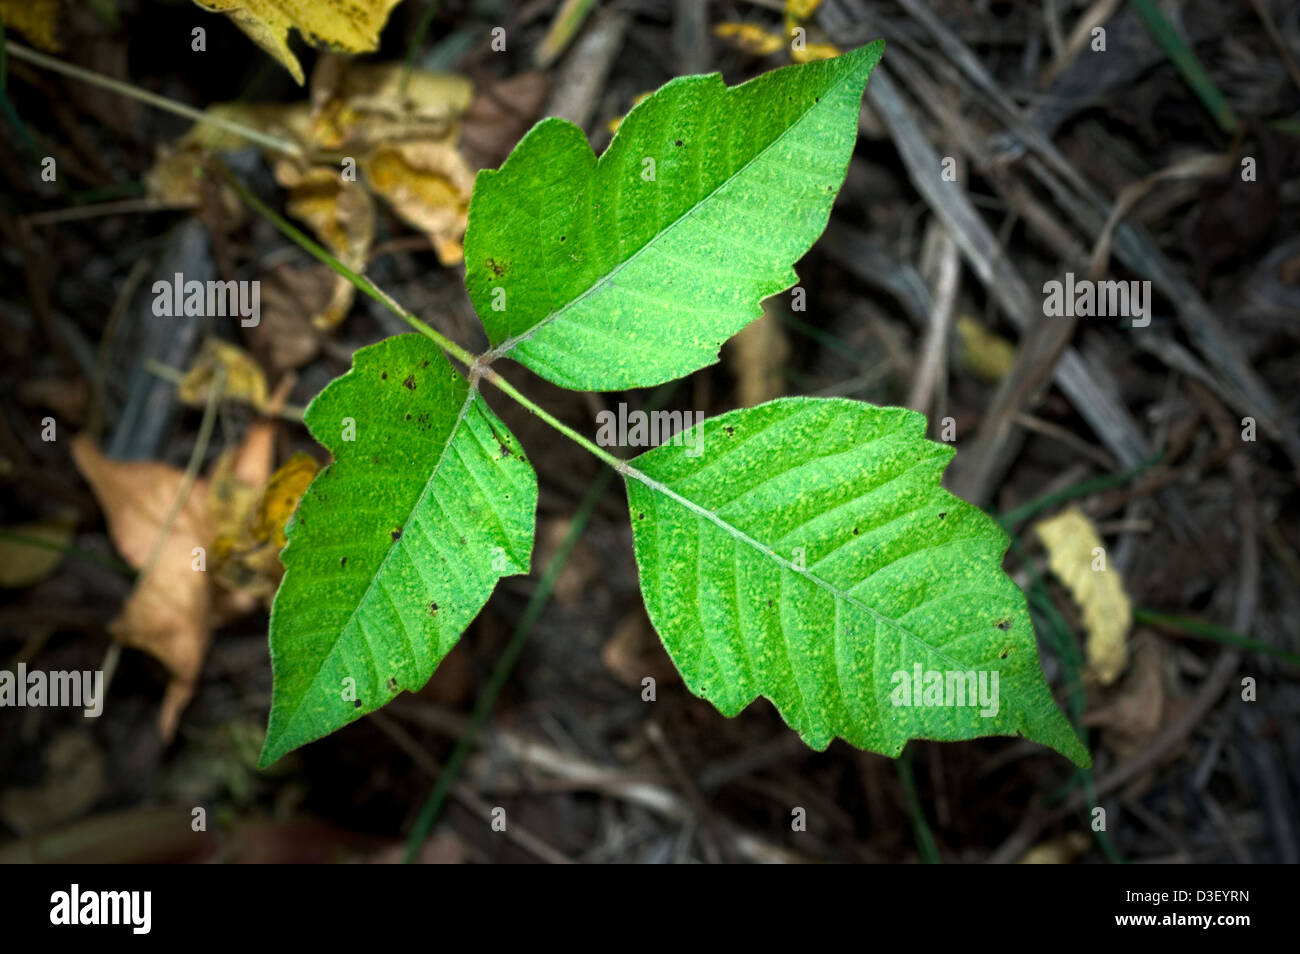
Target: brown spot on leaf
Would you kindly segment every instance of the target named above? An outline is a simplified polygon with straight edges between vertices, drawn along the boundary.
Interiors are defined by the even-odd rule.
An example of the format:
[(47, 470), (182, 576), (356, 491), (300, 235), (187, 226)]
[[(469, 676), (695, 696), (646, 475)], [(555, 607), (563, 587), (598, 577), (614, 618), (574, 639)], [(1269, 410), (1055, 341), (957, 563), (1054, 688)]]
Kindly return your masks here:
[(416, 388), (416, 383), (413, 375), (409, 375), (403, 382), (403, 385), (408, 389), (414, 391)]

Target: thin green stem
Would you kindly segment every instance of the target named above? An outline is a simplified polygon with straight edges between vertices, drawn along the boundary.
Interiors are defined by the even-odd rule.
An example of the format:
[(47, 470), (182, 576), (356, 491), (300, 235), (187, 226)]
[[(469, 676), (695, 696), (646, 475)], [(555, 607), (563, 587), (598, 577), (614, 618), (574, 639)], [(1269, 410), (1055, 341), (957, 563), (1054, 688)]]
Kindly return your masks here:
[(260, 200), (224, 166), (217, 167), (222, 176), (251, 208), (274, 225), (284, 234), (310, 254), (350, 281), (360, 290), (382, 304), (416, 330), (433, 340), (441, 349), (470, 368), (471, 381), (478, 378), (487, 381), (556, 430), (619, 472), (625, 472), (625, 463), (565, 424), (520, 392), (511, 384), (469, 352), (441, 334), (406, 310), (389, 295), (364, 277), (342, 263), (328, 251), (290, 223)]
[(586, 437), (564, 424), (544, 409), (528, 398), (493, 370), (488, 369), (481, 372), (482, 377), (553, 428), (618, 472), (625, 473), (628, 468), (625, 462), (597, 445)]
[(468, 366), (473, 366), (475, 359), (472, 354), (441, 334), (397, 303), (393, 298), (366, 278), (344, 264), (328, 251), (260, 200), (222, 163), (215, 166), (222, 177), (254, 211), (266, 219), (296, 244), (349, 281), (361, 291), (380, 303), (406, 322), (415, 330), (434, 341), (442, 350)]
[(909, 815), (912, 821), (918, 851), (923, 861), (928, 864), (942, 864), (943, 860), (925, 815), (916, 785), (913, 767), (913, 747), (908, 746), (894, 762), (903, 791)]
[(1075, 484), (1044, 495), (996, 517), (999, 524), (1008, 530), (1034, 514), (1057, 504), (1121, 485), (1142, 474), (1155, 465), (1164, 457), (1165, 451), (1160, 451), (1129, 469), (1081, 481)]
[[(569, 556), (585, 529), (596, 506), (613, 476), (612, 470), (601, 470), (584, 495), (563, 538), (548, 563), (538, 586), (530, 598), (518, 623), (486, 686), (476, 703), (473, 714), (427, 800), (408, 838), (404, 859), (408, 863), (415, 859), (439, 815), (462, 767), (510, 674), (532, 629), (547, 604)], [(659, 387), (646, 401), (646, 410), (659, 410), (678, 385), (675, 381)]]
[(1278, 658), (1294, 665), (1300, 665), (1300, 654), (1279, 648), (1244, 635), (1228, 628), (1190, 618), (1173, 615), (1149, 609), (1138, 607), (1133, 610), (1133, 620), (1138, 623), (1178, 630), (1184, 633)]
[(305, 151), (299, 144), (163, 97), (126, 82), (94, 72), (23, 46), (10, 42), (6, 47), (11, 56), (75, 79), (109, 90), (199, 123), (214, 126), (236, 134), (264, 146), (294, 157), (302, 157)]

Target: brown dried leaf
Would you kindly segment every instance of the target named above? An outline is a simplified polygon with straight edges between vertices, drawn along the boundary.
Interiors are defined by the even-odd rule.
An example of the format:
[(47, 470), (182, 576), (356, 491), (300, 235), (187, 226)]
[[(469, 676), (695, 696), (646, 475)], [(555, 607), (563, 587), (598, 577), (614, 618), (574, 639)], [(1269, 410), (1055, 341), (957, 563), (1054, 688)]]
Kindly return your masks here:
[[(210, 638), (209, 621), (210, 598), (207, 574), (195, 570), (196, 548), (206, 548), (213, 537), (205, 502), (207, 481), (197, 480), (180, 506), (151, 567), (139, 578), (119, 617), (108, 625), (110, 634), (122, 644), (151, 653), (165, 665), (171, 676), (159, 718), (159, 730), (164, 739), (172, 738), (182, 710), (191, 697)], [(127, 562), (145, 571), (167, 515), (183, 484), (183, 472), (157, 462), (117, 462), (104, 457), (84, 434), (73, 441), (72, 452), (77, 467), (90, 485), (103, 510), (113, 542)]]
[(454, 265), (463, 260), (463, 249), (460, 242), (466, 226), (468, 205), (475, 175), (462, 156), (451, 146), (433, 142), (412, 142), (378, 148), (367, 157), (364, 164), (367, 180), (373, 192), (385, 200), (402, 219), (426, 233), (443, 265)]

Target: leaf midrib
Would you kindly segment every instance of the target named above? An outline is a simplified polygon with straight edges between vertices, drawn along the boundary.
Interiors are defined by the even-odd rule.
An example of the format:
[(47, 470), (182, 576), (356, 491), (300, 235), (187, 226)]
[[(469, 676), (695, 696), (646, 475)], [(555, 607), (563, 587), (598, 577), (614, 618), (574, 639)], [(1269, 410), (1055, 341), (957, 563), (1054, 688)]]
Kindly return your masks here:
[[(320, 655), (320, 661), (301, 697), (294, 703), (285, 724), (286, 733), (293, 725), (304, 703), (314, 688), (326, 664), (336, 651), (344, 635), (353, 625), (362, 606), (367, 604), (376, 585), (383, 576), (389, 562), (397, 551), (401, 540), (392, 542), (346, 621), (338, 630), (327, 651)], [(416, 501), (410, 508), (402, 526), (408, 526), (411, 517), (424, 503), (459, 429), (478, 395), (477, 382), (471, 382), (457, 417)], [(373, 661), (377, 661), (368, 641), (362, 636)]]
[[(521, 343), (532, 338), (539, 330), (562, 317), (571, 309), (576, 307), (611, 281), (650, 248), (695, 214), (727, 186), (774, 148), (793, 130), (822, 105), (821, 100), (837, 89), (855, 75), (855, 71), (849, 71), (834, 83), (789, 125), (740, 167), (678, 217), (647, 239), (642, 246), (579, 294), (563, 304), (560, 308), (545, 315), (523, 333), (509, 337), (489, 352), (492, 358), (506, 355)], [(737, 87), (726, 87), (724, 98), (729, 97)]]
[(643, 472), (629, 465), (625, 469), (626, 476), (636, 480), (651, 490), (665, 495), (698, 516), (708, 520), (728, 535), (748, 545), (781, 566), (809, 580), (827, 591), (836, 599), (841, 600), (863, 611), (877, 621), (887, 624), (954, 667), (965, 668), (963, 663), (949, 656), (937, 647), (933, 646), (891, 617), (860, 601), (849, 592), (805, 569), (800, 569), (769, 547), (728, 522), (715, 512), (681, 495), (667, 485), (650, 477)]

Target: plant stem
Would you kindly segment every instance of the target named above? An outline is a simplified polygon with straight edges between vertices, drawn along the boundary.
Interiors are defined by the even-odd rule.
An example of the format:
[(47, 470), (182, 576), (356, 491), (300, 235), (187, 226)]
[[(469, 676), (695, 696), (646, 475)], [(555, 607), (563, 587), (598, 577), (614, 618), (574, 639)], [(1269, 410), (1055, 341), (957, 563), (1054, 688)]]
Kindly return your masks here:
[(361, 291), (380, 303), (406, 322), (415, 330), (428, 337), (444, 351), (469, 367), (476, 361), (472, 354), (438, 332), (408, 311), (366, 278), (344, 264), (328, 251), (260, 200), (222, 163), (216, 163), (216, 168), (222, 177), (252, 209), (265, 218), (286, 236), (314, 257), (348, 280)]
[(1173, 615), (1140, 607), (1133, 609), (1134, 622), (1178, 630), (1185, 633), (1241, 648), (1249, 651), (1272, 656), (1294, 665), (1300, 665), (1300, 654), (1295, 653), (1246, 636), (1228, 628), (1190, 618)]
[(553, 428), (620, 473), (628, 472), (626, 462), (608, 452), (587, 438), (563, 423), (523, 394), (493, 370), (489, 369), (482, 372), (481, 376), (523, 407), (531, 412)]
[(305, 152), (299, 144), (157, 95), (134, 85), (97, 73), (11, 42), (7, 44), (8, 55), (79, 80), (126, 96), (195, 121), (220, 128), (282, 153), (301, 158)]
[(1042, 510), (1063, 502), (1121, 485), (1144, 473), (1162, 460), (1166, 453), (1161, 450), (1129, 469), (1084, 480), (1055, 492), (1051, 492), (995, 517), (999, 524), (1008, 531), (1014, 526)]
[(479, 359), (416, 317), (367, 279), (342, 263), (327, 250), (298, 229), (256, 197), (222, 163), (217, 166), (221, 175), (250, 207), (306, 251), (354, 284), (357, 288), (383, 305), (418, 331), (431, 339), (445, 352), (460, 361), (470, 369), (471, 380), (478, 378), (487, 381), (556, 430), (620, 473), (626, 470), (625, 463), (565, 424), (523, 394), (495, 371), (481, 363)]

